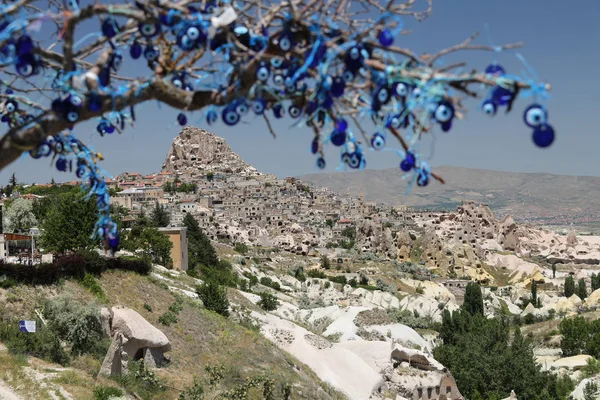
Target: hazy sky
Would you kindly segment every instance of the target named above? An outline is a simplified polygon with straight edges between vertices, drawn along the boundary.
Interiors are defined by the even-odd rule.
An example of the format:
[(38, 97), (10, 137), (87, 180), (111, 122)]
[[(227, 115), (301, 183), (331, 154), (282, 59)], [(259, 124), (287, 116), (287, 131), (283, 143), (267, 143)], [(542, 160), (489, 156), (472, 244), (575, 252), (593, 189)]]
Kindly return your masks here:
[[(456, 122), (449, 134), (436, 133), (435, 153), (430, 163), (434, 165), (449, 165), (519, 172), (545, 172), (563, 174), (600, 176), (600, 135), (598, 131), (600, 116), (600, 81), (598, 77), (600, 60), (600, 0), (576, 0), (568, 3), (561, 0), (434, 0), (433, 15), (420, 24), (406, 19), (405, 23), (413, 32), (396, 40), (397, 45), (410, 48), (417, 53), (431, 52), (459, 43), (476, 30), (482, 33), (476, 43), (489, 44), (483, 29), (485, 23), (489, 23), (493, 41), (497, 44), (524, 41), (526, 46), (520, 51), (534, 68), (540, 79), (552, 83), (551, 99), (548, 103), (550, 121), (557, 133), (557, 139), (550, 149), (537, 149), (531, 141), (531, 131), (522, 123), (522, 112), (531, 99), (519, 99), (513, 113), (506, 115), (500, 113), (491, 120), (478, 110), (479, 101), (466, 102), (470, 111), (464, 120)], [(174, 122), (178, 111), (150, 102), (136, 108), (138, 119), (135, 129), (127, 128), (122, 135), (115, 134), (101, 138), (95, 131), (95, 122), (78, 125), (75, 130), (76, 135), (105, 156), (102, 167), (113, 175), (126, 171), (149, 173), (159, 171), (171, 142), (181, 128)], [(227, 140), (232, 149), (261, 171), (284, 177), (316, 172), (315, 158), (308, 152), (313, 133), (303, 128), (290, 128), (290, 119), (275, 122), (278, 138), (274, 140), (261, 120), (249, 115), (244, 119), (248, 122), (231, 128), (220, 123), (210, 129)], [(49, 159), (34, 160), (25, 156), (0, 172), (0, 182), (4, 184), (14, 171), (21, 182), (47, 182), (53, 177), (57, 182), (75, 179), (74, 174), (60, 173), (49, 164)], [(492, 53), (467, 51), (445, 59), (446, 64), (464, 60), (472, 67), (482, 69), (495, 57)], [(392, 153), (367, 152), (368, 168), (397, 168), (400, 159)], [(510, 72), (519, 73), (524, 69), (512, 53), (504, 52), (496, 58)], [(333, 171), (338, 164), (337, 151), (330, 151), (327, 171)], [(145, 70), (144, 62), (139, 60), (126, 67), (126, 71)], [(188, 115), (191, 124), (202, 117), (201, 111)], [(417, 4), (424, 5), (425, 1), (417, 0)], [(0, 131), (6, 130), (4, 123)]]

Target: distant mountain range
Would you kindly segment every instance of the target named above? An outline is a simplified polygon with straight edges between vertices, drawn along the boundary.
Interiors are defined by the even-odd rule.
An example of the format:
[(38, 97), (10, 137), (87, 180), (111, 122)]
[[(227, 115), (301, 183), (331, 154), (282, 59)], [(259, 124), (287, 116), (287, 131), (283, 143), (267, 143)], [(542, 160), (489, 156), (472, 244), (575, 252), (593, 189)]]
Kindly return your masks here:
[(409, 195), (405, 195), (407, 184), (401, 177), (398, 169), (370, 170), (351, 172), (321, 173), (304, 175), (297, 178), (317, 185), (330, 188), (342, 194), (358, 196), (362, 191), (365, 201), (375, 201), (390, 205), (404, 205), (435, 209), (454, 209), (463, 199), (488, 204), (498, 215), (509, 214), (518, 219), (542, 224), (557, 225), (584, 225), (600, 222), (600, 177), (569, 176), (540, 173), (515, 173), (447, 166), (435, 167), (435, 171), (447, 181), (443, 185), (434, 180), (425, 188), (413, 186)]

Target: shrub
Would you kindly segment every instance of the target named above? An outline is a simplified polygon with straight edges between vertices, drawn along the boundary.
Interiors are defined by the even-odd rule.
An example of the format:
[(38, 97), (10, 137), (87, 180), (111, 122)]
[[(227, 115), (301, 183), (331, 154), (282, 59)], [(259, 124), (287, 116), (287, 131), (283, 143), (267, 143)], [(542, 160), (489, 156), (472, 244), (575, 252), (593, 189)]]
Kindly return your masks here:
[(227, 292), (226, 288), (212, 281), (208, 281), (197, 288), (197, 294), (202, 301), (206, 309), (216, 312), (226, 317), (229, 315), (229, 302), (227, 298)]
[(95, 279), (93, 275), (85, 273), (84, 278), (80, 281), (81, 285), (89, 290), (98, 300), (102, 302), (108, 301), (102, 288)]
[(147, 310), (148, 312), (152, 312), (153, 310), (151, 306), (152, 305), (147, 304), (149, 303), (144, 303), (143, 308)]
[(137, 396), (143, 399), (161, 398), (160, 394), (166, 390), (165, 386), (152, 371), (146, 368), (142, 360), (138, 361), (130, 361), (128, 364), (129, 374), (120, 376), (113, 378), (129, 391), (136, 393)]
[(249, 250), (247, 245), (239, 242), (235, 244), (234, 249), (237, 252), (245, 255), (248, 251)]
[(536, 322), (535, 316), (533, 314), (529, 313), (524, 318), (524, 323), (528, 325), (532, 324)]
[(200, 381), (195, 377), (194, 380), (193, 385), (189, 387), (185, 387), (182, 391), (179, 396), (179, 400), (204, 400), (203, 394), (204, 396), (204, 389)]
[(259, 282), (258, 278), (254, 275), (248, 272), (243, 272), (243, 276), (247, 278), (248, 278), (250, 287), (255, 285)]
[(357, 280), (355, 279), (357, 278), (353, 278), (349, 280), (348, 283), (351, 287), (356, 288), (358, 284)]
[(161, 315), (158, 319), (159, 323), (160, 323), (165, 326), (169, 326), (178, 322), (177, 317), (177, 315), (171, 311), (167, 311)]
[(71, 346), (72, 353), (78, 355), (86, 353), (102, 357), (105, 355), (108, 347), (107, 342), (103, 337), (103, 332), (100, 320), (100, 313), (99, 308), (96, 304), (92, 303), (85, 305), (74, 300), (69, 295), (61, 295), (44, 303), (43, 313), (47, 320), (49, 327), (56, 333), (58, 337), (68, 342)]
[(38, 319), (36, 333), (20, 332), (18, 326), (18, 320), (9, 320), (0, 322), (0, 341), (2, 341), (12, 354), (19, 355), (29, 355), (66, 366), (70, 361), (69, 355), (61, 345), (60, 341), (56, 333), (49, 328), (40, 324)]
[(93, 392), (94, 400), (108, 400), (114, 397), (123, 397), (123, 392), (119, 388), (113, 387), (97, 386)]
[(279, 306), (279, 302), (276, 297), (269, 293), (263, 292), (261, 293), (259, 293), (259, 294), (261, 298), (259, 302), (257, 303), (263, 310), (267, 311), (271, 311), (275, 310)]
[(0, 288), (5, 289), (7, 289), (16, 286), (17, 282), (13, 279), (9, 278), (4, 279), (0, 280)]
[(347, 280), (345, 276), (341, 275), (339, 276), (329, 277), (328, 279), (333, 282), (336, 283), (342, 284), (343, 285), (347, 284)]
[(322, 271), (315, 269), (311, 269), (313, 270), (309, 270), (306, 275), (311, 278), (315, 278), (326, 279), (326, 274)]
[(326, 289), (330, 288), (331, 284), (330, 282), (325, 282), (324, 287)]
[(260, 279), (260, 283), (265, 286), (273, 288), (275, 290), (279, 291), (281, 288), (279, 283), (275, 281), (268, 277), (263, 277)]

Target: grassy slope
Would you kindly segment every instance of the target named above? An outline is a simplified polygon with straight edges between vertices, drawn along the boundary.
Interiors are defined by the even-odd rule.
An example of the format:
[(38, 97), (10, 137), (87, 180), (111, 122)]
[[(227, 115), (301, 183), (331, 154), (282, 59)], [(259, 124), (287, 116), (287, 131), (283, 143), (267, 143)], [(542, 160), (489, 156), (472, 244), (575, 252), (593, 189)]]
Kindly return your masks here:
[[(98, 280), (108, 299), (108, 306), (120, 304), (132, 308), (165, 333), (171, 342), (173, 350), (166, 355), (172, 360), (168, 367), (157, 371), (158, 375), (166, 380), (169, 390), (160, 395), (160, 399), (176, 399), (181, 388), (192, 383), (194, 376), (204, 376), (204, 365), (221, 363), (227, 367), (226, 380), (228, 388), (248, 377), (266, 373), (279, 384), (285, 381), (293, 385), (293, 399), (317, 399), (344, 398), (320, 381), (310, 369), (288, 354), (280, 350), (259, 334), (194, 304), (191, 300), (186, 302), (176, 324), (166, 327), (158, 323), (158, 318), (174, 301), (173, 295), (147, 278), (131, 273), (113, 271), (106, 273)], [(61, 286), (34, 288), (22, 286), (0, 291), (0, 311), (8, 315), (33, 317), (32, 310), (39, 299), (65, 291), (82, 300), (92, 300), (92, 296), (76, 283), (67, 281)], [(94, 382), (92, 378), (99, 369), (101, 361), (83, 357), (74, 361), (73, 366), (77, 374), (58, 379), (70, 383), (63, 385), (79, 399), (91, 398)], [(14, 368), (9, 371), (0, 370), (0, 379), (10, 382), (6, 377), (13, 373)], [(145, 302), (154, 310), (150, 312), (143, 308)], [(9, 364), (14, 364), (19, 360), (13, 359)]]

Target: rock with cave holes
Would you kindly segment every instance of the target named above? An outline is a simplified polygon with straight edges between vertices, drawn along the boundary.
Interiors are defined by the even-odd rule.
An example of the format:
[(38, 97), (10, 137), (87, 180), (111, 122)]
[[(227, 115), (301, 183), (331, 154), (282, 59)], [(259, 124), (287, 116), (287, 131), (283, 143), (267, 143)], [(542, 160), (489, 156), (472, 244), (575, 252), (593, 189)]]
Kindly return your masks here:
[(164, 353), (170, 351), (171, 345), (165, 334), (151, 324), (135, 311), (123, 306), (116, 306), (111, 309), (103, 308), (101, 312), (102, 325), (112, 338), (112, 342), (101, 367), (100, 374), (110, 376), (119, 375), (126, 372), (128, 361), (135, 361), (142, 360), (147, 368), (160, 368), (165, 360)]

